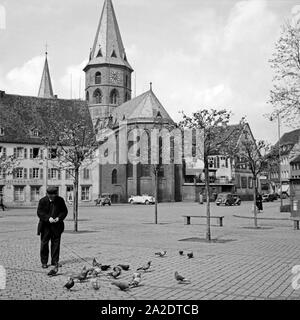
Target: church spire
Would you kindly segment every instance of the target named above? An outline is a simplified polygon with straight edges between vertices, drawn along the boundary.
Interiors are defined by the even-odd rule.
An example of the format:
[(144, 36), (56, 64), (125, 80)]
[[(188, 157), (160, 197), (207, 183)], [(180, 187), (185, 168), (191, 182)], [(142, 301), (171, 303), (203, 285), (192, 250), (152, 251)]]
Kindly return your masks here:
[(113, 5), (111, 0), (105, 0), (102, 11), (96, 34), (90, 56), (90, 60), (88, 65), (92, 65), (102, 63), (114, 64), (117, 65), (126, 66), (131, 69), (132, 69), (128, 62), (122, 40)]
[(45, 61), (44, 68), (42, 76), (39, 90), (38, 95), (38, 97), (45, 98), (54, 98), (54, 97), (51, 80), (49, 69), (47, 56), (48, 54), (47, 50), (46, 48), (45, 57)]

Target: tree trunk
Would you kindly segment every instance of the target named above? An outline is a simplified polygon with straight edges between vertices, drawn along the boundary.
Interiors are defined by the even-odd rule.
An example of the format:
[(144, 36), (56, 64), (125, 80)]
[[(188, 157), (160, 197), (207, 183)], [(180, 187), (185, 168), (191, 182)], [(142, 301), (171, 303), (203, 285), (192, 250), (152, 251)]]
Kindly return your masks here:
[(73, 195), (73, 208), (74, 226), (74, 231), (77, 232), (78, 230), (78, 192), (79, 174), (79, 168), (75, 168), (74, 186)]
[(157, 204), (158, 202), (158, 171), (156, 168), (155, 173), (155, 224), (159, 223), (158, 222)]
[(257, 229), (258, 226), (257, 221), (257, 213), (256, 198), (256, 178), (257, 177), (253, 176), (254, 188), (254, 197), (253, 201), (254, 209), (254, 225)]
[(205, 159), (205, 177), (206, 195), (206, 208), (207, 224), (206, 239), (207, 241), (211, 241), (211, 237), (210, 222), (210, 204), (209, 187), (209, 174), (208, 161), (209, 160)]

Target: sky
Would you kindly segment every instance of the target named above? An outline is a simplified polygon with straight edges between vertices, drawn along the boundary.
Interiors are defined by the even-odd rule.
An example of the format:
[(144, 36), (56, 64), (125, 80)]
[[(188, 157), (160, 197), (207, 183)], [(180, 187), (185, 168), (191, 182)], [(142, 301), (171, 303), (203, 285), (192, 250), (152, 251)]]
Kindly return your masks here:
[[(286, 20), (300, 15), (300, 4), (295, 0), (157, 0), (112, 0), (120, 29), (128, 60), (134, 70), (133, 77), (133, 97), (149, 90), (149, 83), (153, 82), (153, 91), (173, 119), (178, 122), (181, 118), (180, 111), (190, 114), (202, 108), (227, 109), (233, 112), (232, 123), (236, 123), (245, 115), (256, 139), (263, 139), (273, 143), (278, 140), (277, 122), (270, 122), (265, 115), (272, 111), (272, 106), (268, 102), (274, 74), (269, 63), (283, 24)], [(84, 98), (85, 75), (82, 70), (86, 63), (93, 42), (103, 6), (104, 0), (0, 0), (0, 89), (13, 94), (37, 96), (43, 68), (45, 47), (47, 42), (49, 65), (53, 88), (59, 98)], [(293, 130), (281, 123), (281, 133)]]

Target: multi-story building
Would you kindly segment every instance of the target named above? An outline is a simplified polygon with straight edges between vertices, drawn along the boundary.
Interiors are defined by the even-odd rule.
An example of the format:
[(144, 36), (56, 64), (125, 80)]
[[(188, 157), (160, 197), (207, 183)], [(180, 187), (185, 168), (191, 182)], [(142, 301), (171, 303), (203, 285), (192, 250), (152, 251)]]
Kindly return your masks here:
[[(88, 108), (86, 102), (77, 100), (72, 100), (58, 99), (53, 93), (47, 59), (46, 57), (45, 65), (39, 91), (39, 97), (33, 97), (7, 94), (1, 90), (0, 95), (0, 157), (3, 161), (11, 156), (15, 159), (13, 168), (9, 172), (5, 170), (3, 164), (0, 163), (0, 191), (4, 196), (4, 202), (9, 206), (35, 206), (40, 198), (45, 195), (46, 186), (56, 186), (60, 195), (65, 198), (68, 202), (72, 202), (73, 192), (73, 180), (72, 169), (67, 170), (63, 170), (59, 163), (59, 155), (56, 148), (51, 147), (46, 147), (44, 140), (40, 137), (37, 121), (41, 121), (45, 125), (49, 124), (49, 119), (47, 119), (47, 110), (52, 109), (59, 118), (65, 118), (72, 114), (81, 114), (86, 121), (87, 125), (91, 122)], [(88, 165), (80, 171), (79, 194), (79, 203), (92, 203), (98, 194), (98, 181), (95, 177), (95, 172), (97, 175), (98, 165), (96, 163)], [(6, 121), (7, 117), (13, 117), (13, 121)]]

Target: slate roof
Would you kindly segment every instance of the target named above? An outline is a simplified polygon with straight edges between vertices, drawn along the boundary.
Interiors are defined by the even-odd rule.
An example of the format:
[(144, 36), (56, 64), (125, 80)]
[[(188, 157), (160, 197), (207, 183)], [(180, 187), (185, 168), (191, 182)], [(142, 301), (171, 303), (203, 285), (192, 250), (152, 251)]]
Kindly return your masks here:
[(152, 90), (150, 90), (124, 103), (118, 107), (114, 109), (112, 116), (114, 122), (124, 121), (125, 120), (129, 122), (132, 121), (137, 122), (141, 122), (147, 120), (155, 121), (159, 115), (162, 120), (169, 122), (174, 124), (174, 122), (168, 113), (155, 95)]
[(49, 111), (53, 112), (58, 120), (68, 119), (74, 121), (80, 117), (82, 117), (87, 125), (93, 128), (91, 119), (87, 103), (85, 101), (61, 99), (51, 99), (35, 97), (25, 96), (6, 94), (2, 92), (0, 95), (0, 125), (4, 130), (4, 135), (0, 137), (0, 143), (39, 144), (43, 144), (42, 139), (31, 135), (29, 131), (39, 128), (49, 128), (50, 122), (48, 117)]
[(54, 96), (53, 91), (50, 74), (47, 57), (47, 55), (46, 55), (44, 67), (40, 85), (38, 95), (38, 97), (45, 98), (53, 98)]
[(132, 68), (128, 62), (122, 40), (116, 17), (112, 2), (111, 0), (105, 0), (102, 11), (96, 34), (94, 42), (93, 47), (90, 54), (90, 60), (84, 70), (86, 70), (90, 65), (107, 64), (125, 66), (132, 70)]

